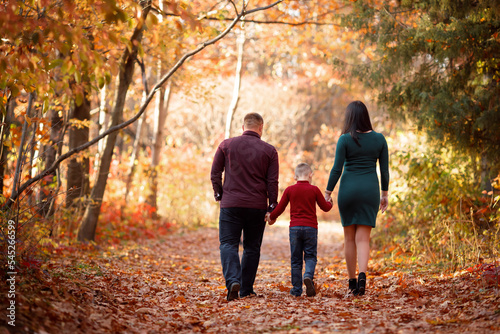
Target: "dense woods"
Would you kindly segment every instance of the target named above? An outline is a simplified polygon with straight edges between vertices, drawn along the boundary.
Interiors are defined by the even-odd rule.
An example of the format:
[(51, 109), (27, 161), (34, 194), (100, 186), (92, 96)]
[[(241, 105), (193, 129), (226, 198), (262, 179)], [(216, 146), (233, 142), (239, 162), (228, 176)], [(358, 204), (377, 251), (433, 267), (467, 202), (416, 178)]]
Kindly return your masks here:
[[(356, 99), (367, 103), (375, 129), (388, 139), (391, 167), (389, 211), (379, 217), (372, 244), (378, 254), (380, 278), (390, 265), (381, 265), (387, 261), (409, 268), (426, 268), (451, 274), (465, 270), (479, 276), (497, 297), (489, 302), (498, 319), (498, 285), (500, 240), (500, 1), (326, 0), (303, 1), (273, 0), (186, 1), (182, 0), (60, 0), (0, 1), (0, 234), (2, 271), (22, 271), (26, 286), (45, 280), (40, 273), (65, 271), (58, 267), (71, 252), (89, 252), (89, 261), (93, 261), (95, 244), (118, 249), (125, 254), (128, 243), (161, 238), (181, 232), (217, 227), (218, 206), (213, 200), (209, 174), (214, 151), (222, 139), (240, 134), (244, 114), (258, 111), (265, 119), (263, 138), (278, 149), (280, 160), (280, 193), (293, 182), (293, 167), (301, 161), (314, 167), (314, 184), (324, 190), (333, 161), (346, 105)], [(317, 215), (324, 222), (339, 222), (338, 209)], [(10, 230), (15, 229), (15, 258), (8, 251)], [(104, 264), (91, 263), (85, 274), (90, 275)], [(483, 271), (495, 273), (496, 278), (484, 280)], [(15, 269), (5, 269), (13, 260)]]

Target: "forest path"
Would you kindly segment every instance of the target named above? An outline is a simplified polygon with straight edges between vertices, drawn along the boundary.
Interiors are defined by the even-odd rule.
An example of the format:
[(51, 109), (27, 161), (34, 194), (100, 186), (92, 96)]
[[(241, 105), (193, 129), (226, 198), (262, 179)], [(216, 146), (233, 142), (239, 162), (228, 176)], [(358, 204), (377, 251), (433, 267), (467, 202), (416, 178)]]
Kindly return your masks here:
[(421, 268), (406, 269), (399, 265), (373, 261), (368, 278), (367, 294), (362, 297), (346, 297), (346, 282), (345, 265), (342, 260), (342, 240), (340, 224), (320, 223), (318, 253), (315, 281), (318, 292), (317, 296), (296, 298), (289, 295), (290, 277), (288, 226), (283, 222), (266, 228), (260, 264), (255, 286), (258, 296), (227, 302), (218, 249), (218, 233), (217, 229), (203, 228), (193, 232), (171, 235), (163, 239), (103, 248), (92, 248), (82, 251), (75, 248), (61, 251), (40, 274), (40, 281), (32, 286), (25, 284), (19, 298), (21, 315), (18, 320), (22, 325), (17, 330), (28, 329), (43, 333), (235, 333), (400, 333), (500, 333), (500, 298), (497, 289), (482, 287), (480, 281), (469, 273), (452, 276), (433, 275)]

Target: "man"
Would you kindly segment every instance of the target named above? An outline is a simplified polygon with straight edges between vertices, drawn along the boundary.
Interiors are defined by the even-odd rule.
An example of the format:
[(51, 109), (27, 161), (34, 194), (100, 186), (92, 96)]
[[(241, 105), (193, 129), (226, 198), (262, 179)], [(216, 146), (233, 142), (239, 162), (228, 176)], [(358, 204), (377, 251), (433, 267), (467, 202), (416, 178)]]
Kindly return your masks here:
[[(260, 257), (260, 250), (266, 222), (265, 220), (266, 212), (271, 211), (277, 205), (279, 165), (277, 151), (273, 146), (261, 140), (264, 122), (262, 116), (257, 113), (249, 113), (244, 118), (243, 135), (224, 140), (219, 146), (214, 157), (211, 173), (211, 180), (216, 201), (220, 202), (219, 233), (221, 262), (227, 290), (227, 301), (255, 294), (253, 287)], [(242, 231), (243, 233), (243, 255), (240, 263), (238, 251)], [(222, 183), (222, 175), (224, 171), (224, 183)]]

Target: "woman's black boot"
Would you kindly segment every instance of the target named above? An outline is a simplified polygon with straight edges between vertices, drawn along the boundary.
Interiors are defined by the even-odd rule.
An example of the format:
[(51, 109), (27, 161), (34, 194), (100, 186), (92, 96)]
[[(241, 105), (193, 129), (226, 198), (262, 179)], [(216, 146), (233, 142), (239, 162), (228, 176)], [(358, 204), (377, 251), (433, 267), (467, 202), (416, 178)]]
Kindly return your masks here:
[(358, 280), (357, 285), (358, 295), (363, 295), (365, 294), (366, 282), (366, 275), (364, 272), (360, 272), (358, 276)]
[(357, 279), (355, 278), (348, 280), (349, 288), (349, 292), (355, 296), (358, 295), (357, 283)]

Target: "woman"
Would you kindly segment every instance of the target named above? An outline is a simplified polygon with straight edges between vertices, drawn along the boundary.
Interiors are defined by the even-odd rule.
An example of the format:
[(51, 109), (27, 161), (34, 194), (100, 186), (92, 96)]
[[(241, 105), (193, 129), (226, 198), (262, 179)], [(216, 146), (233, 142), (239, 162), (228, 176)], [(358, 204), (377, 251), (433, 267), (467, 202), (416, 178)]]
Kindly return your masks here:
[[(350, 293), (357, 295), (364, 295), (366, 286), (366, 273), (368, 264), (370, 248), (369, 244), (371, 230), (375, 225), (377, 213), (379, 209), (383, 212), (388, 208), (388, 188), (389, 180), (387, 143), (383, 135), (373, 130), (367, 108), (361, 101), (354, 101), (347, 106), (343, 130), (337, 144), (334, 164), (330, 174), (325, 197), (327, 201), (331, 199), (331, 194), (341, 176), (338, 194), (338, 203), (344, 234), (344, 250), (349, 280), (348, 284)], [(382, 197), (380, 195), (378, 177), (376, 171), (377, 159), (380, 166)], [(359, 269), (359, 275), (356, 281), (356, 259)]]

